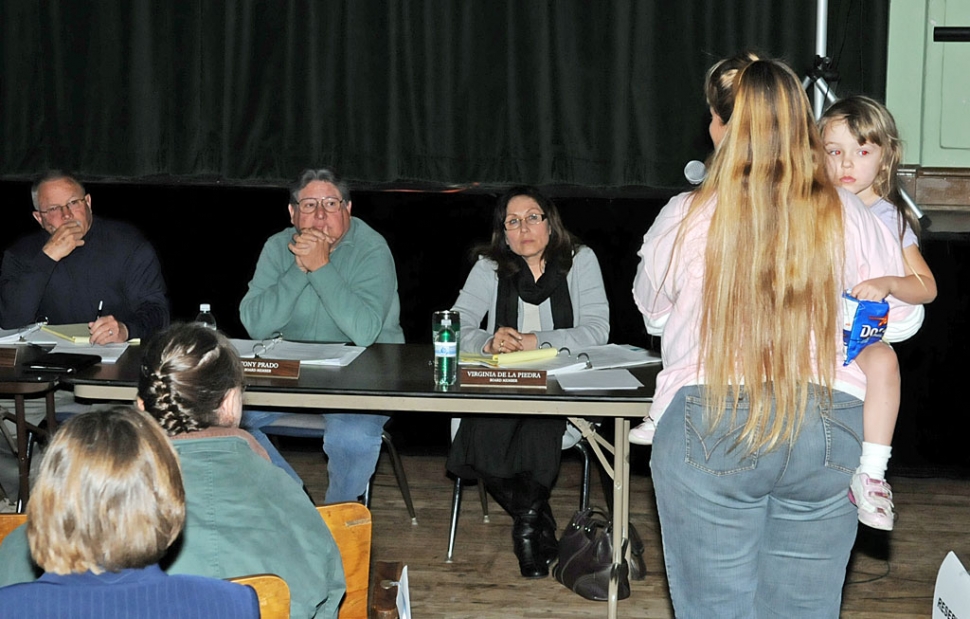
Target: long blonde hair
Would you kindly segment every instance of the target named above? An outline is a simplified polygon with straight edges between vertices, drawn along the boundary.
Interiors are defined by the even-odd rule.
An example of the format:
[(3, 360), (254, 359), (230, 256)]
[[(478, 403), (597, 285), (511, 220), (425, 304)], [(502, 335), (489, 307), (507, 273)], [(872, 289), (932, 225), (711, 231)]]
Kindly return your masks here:
[(804, 416), (808, 397), (820, 387), (830, 395), (837, 355), (838, 303), (844, 253), (842, 207), (836, 190), (826, 178), (823, 146), (806, 96), (796, 75), (778, 61), (756, 60), (738, 71), (735, 80), (736, 98), (725, 136), (713, 159), (709, 174), (693, 199), (688, 220), (716, 197), (706, 248), (699, 347), (707, 385), (705, 400), (712, 429), (730, 406), (733, 420), (743, 397), (750, 411), (737, 440), (753, 452), (795, 439)]

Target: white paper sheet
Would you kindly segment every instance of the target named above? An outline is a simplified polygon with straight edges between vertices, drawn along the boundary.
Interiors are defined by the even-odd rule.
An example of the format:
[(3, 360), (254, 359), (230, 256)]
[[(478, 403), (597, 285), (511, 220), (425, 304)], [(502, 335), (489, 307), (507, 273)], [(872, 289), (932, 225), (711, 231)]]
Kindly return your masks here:
[(231, 343), (236, 347), (241, 357), (246, 358), (255, 358), (255, 351), (265, 349), (259, 357), (270, 359), (299, 360), (303, 366), (326, 366), (343, 367), (348, 365), (356, 359), (366, 348), (341, 344), (324, 344), (291, 342), (283, 340), (276, 342), (270, 340), (264, 341), (237, 339), (232, 339)]
[(57, 343), (50, 352), (60, 352), (67, 353), (96, 355), (101, 357), (101, 363), (106, 364), (114, 364), (127, 349), (129, 345), (128, 343), (115, 343), (104, 345), (74, 344), (62, 341)]
[(636, 389), (644, 385), (626, 369), (607, 369), (568, 373), (556, 376), (561, 388), (567, 391), (592, 390), (627, 390)]

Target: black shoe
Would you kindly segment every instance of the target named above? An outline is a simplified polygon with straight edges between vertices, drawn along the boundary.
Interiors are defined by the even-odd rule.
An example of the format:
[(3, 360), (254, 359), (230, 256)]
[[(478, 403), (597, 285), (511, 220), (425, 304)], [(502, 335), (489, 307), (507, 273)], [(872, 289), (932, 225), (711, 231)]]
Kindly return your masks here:
[(523, 577), (532, 579), (547, 577), (549, 573), (548, 563), (541, 550), (541, 529), (539, 525), (541, 518), (539, 512), (535, 510), (528, 510), (519, 514), (515, 519), (512, 531), (514, 552), (519, 562), (520, 572)]

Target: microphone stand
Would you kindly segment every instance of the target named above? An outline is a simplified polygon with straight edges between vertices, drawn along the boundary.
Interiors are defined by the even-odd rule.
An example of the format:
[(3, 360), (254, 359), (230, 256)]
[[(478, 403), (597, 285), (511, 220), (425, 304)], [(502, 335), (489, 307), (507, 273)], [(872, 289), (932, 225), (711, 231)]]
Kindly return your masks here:
[[(829, 105), (834, 104), (838, 99), (828, 81), (839, 81), (838, 73), (832, 66), (832, 61), (827, 55), (828, 0), (816, 0), (816, 53), (813, 66), (808, 72), (802, 83), (804, 89), (813, 88), (813, 109), (816, 119), (820, 119), (827, 101)], [(902, 185), (897, 182), (898, 189), (903, 201), (916, 218), (922, 222), (924, 229), (929, 226), (930, 221)]]

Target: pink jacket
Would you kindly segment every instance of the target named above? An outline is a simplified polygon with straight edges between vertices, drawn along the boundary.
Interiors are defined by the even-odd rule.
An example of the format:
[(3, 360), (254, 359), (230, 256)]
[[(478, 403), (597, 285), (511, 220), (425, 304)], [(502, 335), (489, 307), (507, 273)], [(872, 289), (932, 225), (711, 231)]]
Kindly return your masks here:
[[(662, 336), (663, 369), (658, 376), (656, 391), (650, 415), (657, 422), (678, 390), (687, 385), (702, 384), (704, 380), (699, 354), (699, 331), (706, 237), (717, 200), (712, 201), (694, 221), (684, 238), (676, 256), (672, 255), (673, 245), (693, 194), (683, 193), (673, 198), (662, 210), (645, 236), (639, 255), (641, 259), (634, 283), (633, 295), (650, 334)], [(845, 267), (843, 289), (850, 289), (860, 281), (885, 275), (904, 275), (900, 244), (880, 221), (850, 192), (839, 189), (843, 205), (845, 237)], [(890, 297), (890, 317), (885, 337), (886, 341), (899, 341), (909, 338), (918, 331), (923, 319), (923, 306), (910, 306)], [(836, 367), (836, 389), (861, 399), (865, 398), (866, 378), (855, 362), (843, 368), (841, 358), (832, 360)], [(838, 340), (838, 351), (842, 350), (842, 330), (830, 335)]]

